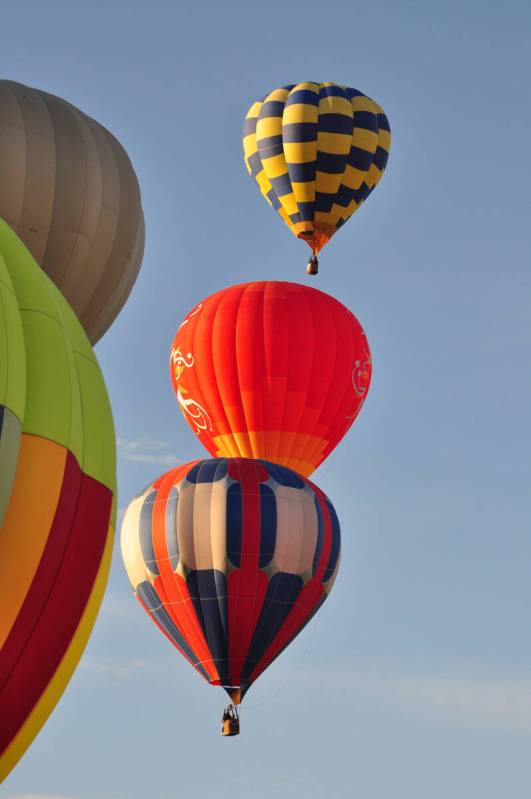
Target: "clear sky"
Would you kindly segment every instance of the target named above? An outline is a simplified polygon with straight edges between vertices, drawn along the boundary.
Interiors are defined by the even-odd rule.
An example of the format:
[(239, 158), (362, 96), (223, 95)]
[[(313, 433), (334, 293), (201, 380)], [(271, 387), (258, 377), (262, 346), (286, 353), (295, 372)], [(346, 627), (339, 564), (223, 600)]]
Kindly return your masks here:
[[(63, 96), (112, 130), (127, 148), (140, 179), (147, 227), (146, 253), (140, 277), (121, 316), (96, 348), (111, 395), (119, 443), (119, 505), (122, 510), (139, 490), (175, 463), (204, 453), (178, 411), (168, 377), (168, 349), (181, 318), (206, 294), (235, 282), (267, 278), (307, 281), (337, 297), (355, 312), (367, 332), (375, 363), (372, 386), (362, 414), (337, 451), (314, 476), (336, 505), (342, 526), (343, 560), (332, 596), (299, 638), (250, 691), (242, 712), (242, 735), (231, 742), (218, 736), (224, 693), (206, 685), (137, 608), (116, 549), (106, 600), (79, 669), (46, 727), (0, 790), (0, 799), (229, 799), (351, 799), (529, 799), (531, 792), (531, 423), (531, 283), (529, 41), (531, 11), (527, 1), (408, 0), (242, 3), (114, 2), (21, 2), (2, 5), (1, 75)], [(252, 101), (276, 86), (303, 80), (334, 81), (359, 88), (385, 107), (395, 136), (386, 176), (367, 203), (323, 252), (319, 278), (305, 277), (307, 250), (269, 209), (243, 167), (240, 141), (243, 116)]]

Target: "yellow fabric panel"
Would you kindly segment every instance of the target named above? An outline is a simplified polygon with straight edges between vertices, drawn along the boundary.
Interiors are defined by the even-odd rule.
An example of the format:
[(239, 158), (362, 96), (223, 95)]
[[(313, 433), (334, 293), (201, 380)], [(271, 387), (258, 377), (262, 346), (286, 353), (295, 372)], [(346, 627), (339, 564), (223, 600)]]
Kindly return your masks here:
[(337, 192), (342, 180), (342, 174), (327, 173), (318, 171), (316, 171), (316, 187), (319, 192), (334, 194)]
[[(261, 457), (291, 468), (306, 476), (312, 473), (321, 459), (321, 455), (327, 445), (328, 441), (317, 436), (293, 433), (293, 438), (289, 439), (289, 433), (278, 431), (249, 431), (247, 435), (236, 433), (217, 436), (213, 438), (217, 449), (216, 456), (221, 457), (255, 457), (251, 443), (251, 439), (260, 440), (262, 451)], [(296, 451), (315, 452), (315, 458), (305, 461), (291, 457), (292, 443), (296, 441)]]
[(302, 239), (307, 241), (309, 237), (307, 234), (311, 234), (314, 228), (313, 221), (305, 221), (292, 224), (294, 225), (292, 227), (294, 234)]
[(331, 133), (327, 132), (318, 132), (317, 139), (317, 149), (322, 152), (333, 154), (349, 155), (352, 141), (352, 136), (344, 134)]
[(297, 203), (306, 202), (313, 202), (315, 199), (315, 181), (307, 181), (309, 182), (301, 183), (295, 182), (292, 184), (293, 190)]
[(352, 119), (353, 115), (353, 109), (351, 101), (347, 98), (336, 96), (330, 96), (321, 98), (318, 105), (319, 115), (328, 113), (341, 114)]
[(298, 211), (298, 205), (293, 193), (281, 196), (282, 207), (285, 211), (287, 215), (296, 214)]
[(2, 578), (0, 585), (0, 650), (3, 645), (19, 612), (38, 567), (54, 518), (61, 490), (67, 454), (66, 448), (46, 439), (24, 434), (22, 437), (15, 481), (0, 535), (0, 561), (3, 565)]
[(351, 98), (351, 102), (352, 106), (354, 112), (361, 111), (368, 111), (374, 113), (378, 113), (377, 107), (373, 100), (367, 97), (362, 95), (358, 95)]
[(381, 173), (379, 169), (373, 164), (372, 164), (368, 172), (365, 180), (370, 189), (378, 182), (381, 177), (383, 173)]
[(301, 82), (303, 83), (296, 84), (290, 92), (305, 91), (311, 91), (318, 95), (320, 91), (320, 84), (315, 82)]
[(260, 110), (262, 106), (262, 101), (256, 101), (251, 107), (248, 112), (246, 118), (247, 119), (253, 119), (258, 117)]
[(279, 117), (265, 117), (258, 120), (256, 128), (256, 135), (258, 143), (261, 140), (269, 137), (281, 135), (282, 131), (282, 117), (278, 116)]
[(390, 132), (386, 130), (380, 129), (378, 135), (378, 145), (384, 149), (388, 152), (390, 151), (391, 143), (391, 136)]
[(282, 119), (282, 124), (284, 125), (296, 123), (311, 123), (316, 124), (318, 120), (318, 108), (317, 106), (304, 103), (294, 103), (293, 105), (289, 105), (284, 108)]
[(349, 165), (347, 165), (345, 172), (342, 178), (342, 184), (349, 188), (354, 189), (359, 189), (367, 173), (365, 171), (357, 169)]
[(8, 747), (0, 757), (0, 784), (5, 779), (30, 745), (59, 701), (80, 660), (93, 628), (103, 597), (108, 577), (111, 561), (114, 533), (114, 528), (110, 526), (105, 548), (96, 579), (88, 602), (75, 634), (69, 647), (50, 682), (32, 712)]
[(264, 170), (260, 170), (262, 171), (256, 176), (256, 179), (261, 191), (269, 202), (270, 202), (269, 198), (265, 195), (271, 190), (271, 185)]
[(286, 160), (282, 154), (262, 159), (262, 163), (268, 177), (269, 178), (274, 178), (285, 174), (287, 171)]
[(328, 232), (329, 230), (334, 231), (335, 227), (335, 218), (331, 212), (315, 212), (315, 225), (316, 229), (322, 229)]
[(274, 90), (267, 96), (263, 102), (264, 104), (271, 101), (280, 102), (285, 102), (289, 94), (289, 90), (283, 88), (279, 88)]
[(352, 145), (359, 148), (367, 151), (371, 153), (375, 152), (379, 142), (377, 133), (372, 131), (357, 127), (355, 126), (352, 139)]
[(297, 143), (290, 143), (284, 142), (283, 145), (284, 155), (287, 163), (305, 163), (315, 161), (317, 152), (317, 142), (315, 139), (314, 141)]

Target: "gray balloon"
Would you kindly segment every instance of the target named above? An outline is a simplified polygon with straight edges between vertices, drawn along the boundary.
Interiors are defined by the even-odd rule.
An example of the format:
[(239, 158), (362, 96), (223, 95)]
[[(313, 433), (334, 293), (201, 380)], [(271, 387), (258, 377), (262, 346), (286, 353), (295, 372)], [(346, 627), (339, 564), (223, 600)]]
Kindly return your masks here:
[(61, 98), (11, 81), (0, 80), (0, 215), (14, 230), (73, 307), (93, 344), (99, 340), (115, 319), (128, 297), (139, 271), (144, 251), (144, 220), (138, 181), (127, 153), (114, 136), (101, 125)]

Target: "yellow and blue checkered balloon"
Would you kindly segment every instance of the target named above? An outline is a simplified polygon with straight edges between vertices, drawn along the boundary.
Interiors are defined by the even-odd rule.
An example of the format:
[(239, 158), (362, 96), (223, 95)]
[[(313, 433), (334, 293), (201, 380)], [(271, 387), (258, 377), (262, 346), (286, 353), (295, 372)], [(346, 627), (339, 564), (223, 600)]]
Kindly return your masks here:
[(245, 163), (250, 174), (256, 180), (261, 192), (296, 236), (306, 241), (315, 255), (362, 204), (381, 179), (388, 159), (391, 137), (389, 123), (381, 107), (374, 101), (355, 89), (331, 83), (305, 82), (276, 89), (252, 105), (245, 120), (243, 143)]

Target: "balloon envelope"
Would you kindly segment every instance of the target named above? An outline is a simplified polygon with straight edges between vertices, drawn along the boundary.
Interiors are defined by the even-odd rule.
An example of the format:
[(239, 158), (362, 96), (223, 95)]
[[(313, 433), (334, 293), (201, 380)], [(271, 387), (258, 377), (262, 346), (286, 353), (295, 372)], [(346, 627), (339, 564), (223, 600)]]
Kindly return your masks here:
[(128, 297), (140, 268), (144, 245), (144, 221), (137, 178), (127, 154), (115, 137), (101, 125), (63, 99), (12, 81), (0, 80), (0, 215), (20, 237), (40, 265), (62, 292), (81, 321), (92, 343), (96, 342), (110, 326)]
[(360, 411), (369, 387), (371, 375), (371, 358), (366, 336), (356, 317), (336, 299), (318, 290), (298, 284), (278, 281), (261, 281), (233, 286), (215, 293), (199, 304), (185, 319), (175, 336), (170, 359), (171, 380), (182, 412), (201, 442), (213, 456), (263, 458), (285, 465), (304, 475), (310, 475), (343, 437)]
[(320, 489), (290, 469), (265, 461), (242, 459), (214, 459), (184, 464), (160, 477), (129, 505), (122, 525), (121, 544), (123, 560), (137, 599), (160, 629), (209, 683), (244, 692), (302, 629), (325, 600), (337, 575), (340, 551), (339, 523), (332, 505)]
[[(33, 740), (58, 701), (79, 660), (94, 623), (106, 583), (112, 549), (115, 482), (115, 451), (113, 421), (104, 382), (91, 346), (73, 311), (8, 225), (0, 220), (0, 275), (2, 297), (10, 302), (0, 306), (0, 326), (15, 343), (10, 349), (7, 374), (1, 364), (5, 406), (18, 423), (19, 442), (12, 446), (10, 464), (15, 460), (15, 475), (0, 473), (0, 494), (3, 498), (4, 515), (0, 530), (0, 561), (2, 565), (0, 595), (0, 782), (4, 779)], [(2, 425), (0, 445), (2, 451), (4, 432)]]
[(305, 82), (276, 89), (252, 105), (245, 120), (243, 143), (245, 165), (269, 204), (273, 207), (296, 236), (307, 242), (313, 252), (317, 253), (364, 202), (381, 179), (387, 163), (391, 139), (388, 120), (380, 106), (358, 90), (332, 83)]

